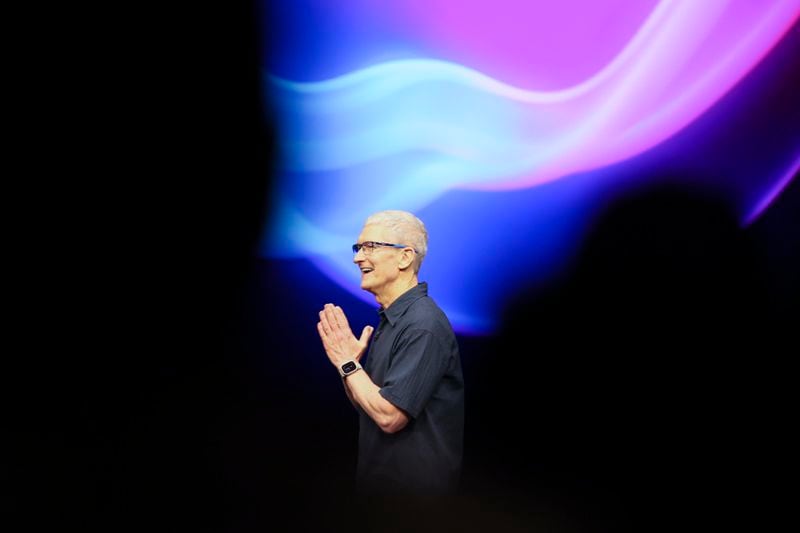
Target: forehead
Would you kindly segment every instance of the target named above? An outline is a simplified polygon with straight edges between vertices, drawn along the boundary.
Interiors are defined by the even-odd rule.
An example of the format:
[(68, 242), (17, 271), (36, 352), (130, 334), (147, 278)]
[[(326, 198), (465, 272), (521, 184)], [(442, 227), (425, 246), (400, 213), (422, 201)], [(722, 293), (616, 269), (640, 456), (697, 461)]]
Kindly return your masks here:
[(390, 241), (393, 237), (391, 230), (380, 224), (370, 224), (364, 226), (358, 238), (358, 242), (372, 241), (385, 242)]

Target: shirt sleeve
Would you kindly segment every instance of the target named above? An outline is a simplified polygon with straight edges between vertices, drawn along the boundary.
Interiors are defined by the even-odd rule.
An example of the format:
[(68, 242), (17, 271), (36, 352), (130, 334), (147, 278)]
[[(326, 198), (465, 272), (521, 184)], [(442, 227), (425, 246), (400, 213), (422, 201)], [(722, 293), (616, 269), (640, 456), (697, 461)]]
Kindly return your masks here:
[(447, 352), (443, 350), (434, 334), (426, 330), (411, 330), (404, 335), (385, 377), (384, 384), (379, 393), (387, 400), (407, 413), (415, 419), (420, 415), (441, 381), (447, 366)]

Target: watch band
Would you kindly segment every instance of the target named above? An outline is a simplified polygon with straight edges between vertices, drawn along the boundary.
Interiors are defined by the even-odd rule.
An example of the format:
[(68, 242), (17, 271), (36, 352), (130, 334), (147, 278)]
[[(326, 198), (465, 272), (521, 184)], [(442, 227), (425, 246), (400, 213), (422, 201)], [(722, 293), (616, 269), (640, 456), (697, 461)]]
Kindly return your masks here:
[(349, 360), (340, 365), (339, 365), (338, 369), (341, 377), (343, 378), (363, 368), (358, 361), (354, 360)]

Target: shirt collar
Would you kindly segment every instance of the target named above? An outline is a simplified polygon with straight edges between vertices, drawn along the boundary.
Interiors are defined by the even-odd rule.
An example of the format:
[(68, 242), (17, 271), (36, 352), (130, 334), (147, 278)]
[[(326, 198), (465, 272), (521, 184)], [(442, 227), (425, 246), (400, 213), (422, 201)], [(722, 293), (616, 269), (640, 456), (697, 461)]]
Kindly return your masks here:
[(394, 326), (396, 322), (408, 309), (415, 301), (422, 297), (427, 296), (427, 282), (421, 282), (416, 285), (402, 294), (387, 308), (382, 307), (378, 309), (378, 313), (389, 321), (390, 325)]

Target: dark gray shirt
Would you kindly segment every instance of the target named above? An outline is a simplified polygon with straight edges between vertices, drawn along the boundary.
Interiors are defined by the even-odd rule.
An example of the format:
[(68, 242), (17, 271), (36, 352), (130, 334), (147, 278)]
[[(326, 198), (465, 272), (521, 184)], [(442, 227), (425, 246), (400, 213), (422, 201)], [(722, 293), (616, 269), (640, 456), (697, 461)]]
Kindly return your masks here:
[(364, 368), (371, 378), (380, 388), (380, 395), (410, 416), (409, 422), (399, 433), (385, 434), (367, 414), (360, 410), (358, 470), (358, 488), (368, 493), (410, 493), (420, 495), (450, 494), (457, 487), (463, 453), (464, 387), (459, 353), (456, 338), (448, 319), (427, 293), (427, 283), (423, 282), (404, 293), (386, 309), (379, 309), (380, 323), (372, 337)]

